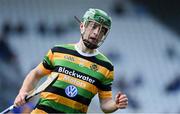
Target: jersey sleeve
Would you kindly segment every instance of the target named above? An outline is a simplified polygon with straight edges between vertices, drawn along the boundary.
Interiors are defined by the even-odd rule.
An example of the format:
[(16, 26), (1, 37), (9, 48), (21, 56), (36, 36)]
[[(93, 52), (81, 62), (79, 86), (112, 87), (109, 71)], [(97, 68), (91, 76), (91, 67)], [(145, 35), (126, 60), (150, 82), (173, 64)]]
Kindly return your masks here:
[(112, 86), (111, 88), (114, 76), (114, 69), (113, 71), (109, 71), (108, 75), (106, 77), (103, 81), (101, 85), (101, 88), (98, 89), (98, 95), (100, 99), (111, 98), (112, 98)]
[(52, 60), (53, 62), (53, 54), (51, 48), (45, 56), (44, 56), (43, 60), (38, 66), (39, 70), (40, 68), (41, 70), (44, 74), (50, 74), (54, 68), (53, 64)]

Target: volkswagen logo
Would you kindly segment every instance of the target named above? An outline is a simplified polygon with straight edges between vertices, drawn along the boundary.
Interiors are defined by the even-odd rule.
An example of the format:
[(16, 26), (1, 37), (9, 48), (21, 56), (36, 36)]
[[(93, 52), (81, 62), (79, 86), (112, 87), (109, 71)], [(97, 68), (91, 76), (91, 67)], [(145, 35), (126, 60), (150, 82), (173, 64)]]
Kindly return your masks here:
[(65, 90), (66, 95), (70, 97), (75, 97), (77, 95), (78, 91), (76, 86), (70, 85), (66, 87)]

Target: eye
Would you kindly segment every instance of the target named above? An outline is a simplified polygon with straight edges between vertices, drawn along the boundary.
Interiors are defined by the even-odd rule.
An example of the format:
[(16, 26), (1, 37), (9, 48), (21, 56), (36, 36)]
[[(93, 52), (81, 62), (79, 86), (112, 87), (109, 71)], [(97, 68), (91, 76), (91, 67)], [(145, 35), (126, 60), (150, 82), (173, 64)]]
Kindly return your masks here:
[(94, 29), (96, 29), (98, 26), (99, 25), (93, 24), (92, 27)]
[(105, 34), (104, 35), (107, 33), (108, 29), (104, 27), (102, 27), (101, 32)]
[(96, 29), (96, 26), (94, 25), (91, 26), (93, 27), (91, 28)]

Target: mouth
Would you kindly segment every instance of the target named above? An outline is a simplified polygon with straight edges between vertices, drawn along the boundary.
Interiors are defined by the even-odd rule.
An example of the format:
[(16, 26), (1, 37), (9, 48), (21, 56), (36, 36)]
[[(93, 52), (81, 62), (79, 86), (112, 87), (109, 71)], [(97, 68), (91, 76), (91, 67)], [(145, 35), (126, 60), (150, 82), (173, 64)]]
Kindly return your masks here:
[(91, 37), (90, 35), (89, 39), (96, 40), (96, 38), (95, 37)]
[(97, 44), (98, 42), (98, 40), (94, 37), (90, 37), (89, 40), (92, 44)]
[(89, 37), (90, 40), (97, 42), (97, 38), (95, 37)]

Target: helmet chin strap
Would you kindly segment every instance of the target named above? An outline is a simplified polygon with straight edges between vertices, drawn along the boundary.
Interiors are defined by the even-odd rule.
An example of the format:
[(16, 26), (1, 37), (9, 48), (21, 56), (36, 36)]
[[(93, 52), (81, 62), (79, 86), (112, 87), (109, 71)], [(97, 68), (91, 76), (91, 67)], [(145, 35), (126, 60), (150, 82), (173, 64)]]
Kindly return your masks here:
[(96, 45), (95, 45), (90, 42), (86, 39), (84, 39), (84, 35), (85, 29), (84, 26), (81, 32), (82, 42), (83, 40), (84, 45), (88, 48), (94, 50), (92, 49), (96, 49), (100, 46)]
[(97, 49), (98, 47), (98, 46), (91, 43), (86, 39), (83, 39), (83, 42), (86, 47), (90, 49)]

